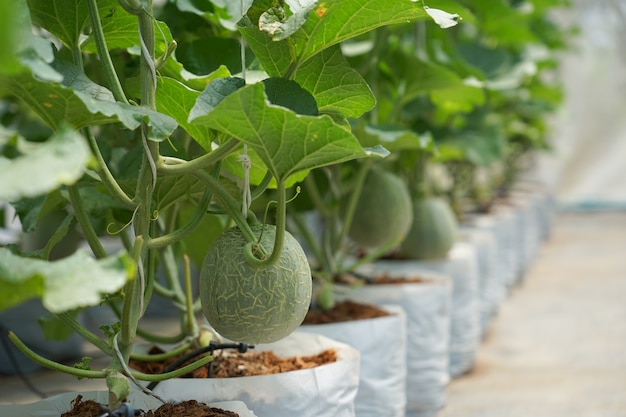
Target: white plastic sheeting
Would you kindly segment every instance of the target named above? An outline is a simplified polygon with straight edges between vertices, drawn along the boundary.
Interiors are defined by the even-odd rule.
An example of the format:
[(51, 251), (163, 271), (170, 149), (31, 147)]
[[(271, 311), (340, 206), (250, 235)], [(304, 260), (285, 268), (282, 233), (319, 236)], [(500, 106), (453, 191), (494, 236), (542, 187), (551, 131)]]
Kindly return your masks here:
[(406, 279), (417, 277), (423, 278), (423, 282), (418, 283), (365, 285), (354, 290), (350, 295), (351, 299), (382, 305), (395, 304), (403, 308), (407, 316), (407, 369), (406, 392), (407, 398), (406, 417), (432, 417), (445, 405), (445, 387), (449, 381), (448, 366), (448, 356), (450, 329), (451, 299), (451, 281), (448, 276), (430, 271), (421, 268), (411, 261), (378, 261), (373, 264), (365, 265), (358, 272), (371, 277), (381, 274), (386, 274), (393, 278)]
[(153, 391), (168, 401), (177, 401), (191, 399), (208, 403), (219, 401), (237, 400), (242, 401), (259, 417), (355, 417), (354, 402), (359, 382), (360, 354), (355, 348), (320, 335), (301, 332), (294, 332), (286, 338), (274, 343), (257, 345), (253, 351), (263, 351), (270, 350), (280, 357), (304, 356), (317, 354), (329, 348), (334, 348), (337, 352), (337, 361), (312, 368), (286, 372), (278, 374), (227, 378), (193, 379), (171, 379), (159, 383)]
[(359, 350), (361, 360), (359, 388), (355, 400), (356, 417), (405, 417), (406, 397), (407, 356), (406, 347), (406, 314), (400, 306), (380, 306), (391, 315), (363, 320), (357, 320), (345, 322), (300, 326), (297, 331), (321, 334), (327, 337), (350, 345)]

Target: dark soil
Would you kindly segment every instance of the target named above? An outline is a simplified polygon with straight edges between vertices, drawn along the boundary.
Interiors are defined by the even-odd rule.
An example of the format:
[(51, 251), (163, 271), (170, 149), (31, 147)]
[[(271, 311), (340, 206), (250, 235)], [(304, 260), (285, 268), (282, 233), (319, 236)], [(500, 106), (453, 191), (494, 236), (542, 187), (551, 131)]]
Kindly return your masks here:
[[(239, 417), (237, 413), (207, 406), (194, 400), (190, 400), (174, 404), (172, 403), (165, 403), (156, 410), (141, 412), (139, 415), (143, 417)], [(92, 400), (82, 401), (82, 396), (78, 395), (76, 399), (72, 402), (72, 410), (62, 414), (61, 417), (101, 417), (103, 414), (98, 403)]]
[(389, 313), (374, 305), (358, 303), (351, 301), (337, 302), (330, 310), (313, 309), (309, 310), (304, 320), (303, 324), (309, 325), (333, 323), (367, 319), (388, 316)]
[[(296, 356), (284, 358), (279, 357), (271, 351), (267, 351), (255, 353), (250, 351), (244, 353), (228, 350), (215, 353), (215, 357), (208, 366), (199, 368), (182, 377), (185, 378), (222, 378), (273, 374), (315, 367), (336, 361), (336, 353), (334, 349), (328, 349), (318, 354), (309, 356)], [(154, 374), (163, 372), (168, 365), (177, 359), (176, 357), (163, 362), (147, 362), (131, 361), (131, 367), (141, 372)], [(155, 349), (152, 353), (159, 353)]]

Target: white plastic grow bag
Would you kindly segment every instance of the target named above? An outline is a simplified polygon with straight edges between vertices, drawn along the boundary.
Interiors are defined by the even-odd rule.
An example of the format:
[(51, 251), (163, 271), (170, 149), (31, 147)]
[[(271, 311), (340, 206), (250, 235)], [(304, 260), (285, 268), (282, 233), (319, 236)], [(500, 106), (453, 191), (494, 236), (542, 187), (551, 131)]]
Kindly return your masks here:
[[(369, 319), (343, 322), (300, 326), (298, 331), (320, 334), (335, 340), (351, 345), (360, 352), (360, 369), (359, 386), (355, 401), (355, 411), (357, 417), (404, 417), (406, 404), (406, 377), (407, 373), (406, 330), (406, 314), (400, 306), (380, 306), (391, 315)], [(336, 300), (343, 299), (342, 295), (337, 295)]]
[(503, 289), (498, 276), (498, 260), (497, 241), (495, 232), (474, 227), (469, 227), (464, 225), (460, 229), (460, 235), (475, 247), (478, 272), (478, 286), (479, 308), (481, 339), (483, 338), (492, 319), (498, 311), (500, 303), (503, 297)]
[(296, 332), (277, 342), (255, 346), (254, 352), (271, 350), (280, 357), (307, 356), (317, 354), (329, 348), (334, 348), (337, 352), (337, 362), (312, 368), (293, 371), (278, 374), (228, 378), (188, 379), (181, 378), (162, 381), (155, 387), (154, 392), (170, 402), (191, 399), (208, 403), (219, 401), (238, 400), (243, 401), (259, 417), (354, 417), (354, 402), (359, 382), (359, 353), (355, 348), (320, 335), (301, 332)]
[(519, 234), (520, 226), (518, 217), (516, 212), (512, 207), (503, 205), (498, 205), (493, 207), (491, 215), (495, 217), (497, 224), (499, 247), (500, 247), (503, 265), (503, 284), (507, 295), (513, 287), (517, 277), (521, 270), (521, 261), (519, 248), (522, 240)]
[(457, 377), (467, 372), (473, 367), (476, 351), (480, 342), (480, 321), (478, 283), (478, 270), (476, 252), (473, 246), (468, 242), (457, 241), (449, 253), (447, 258), (442, 260), (424, 260), (417, 262), (420, 267), (442, 273), (451, 277), (452, 281), (452, 299), (450, 319), (449, 358), (449, 372), (451, 377)]
[(448, 373), (451, 297), (451, 281), (448, 276), (423, 269), (412, 261), (378, 261), (372, 264), (365, 265), (359, 269), (360, 273), (373, 277), (383, 273), (393, 278), (404, 279), (419, 277), (424, 281), (418, 283), (365, 285), (354, 290), (350, 295), (351, 299), (380, 305), (395, 304), (401, 306), (405, 311), (407, 319), (407, 379), (406, 384), (407, 394), (406, 417), (433, 417), (445, 404), (445, 387), (449, 381)]
[[(106, 405), (108, 401), (108, 391), (89, 391), (87, 392), (70, 392), (57, 395), (30, 404), (12, 405), (0, 405), (0, 416), (13, 417), (58, 417), (63, 413), (72, 409), (71, 403), (80, 393), (83, 401), (92, 400)], [(135, 410), (154, 410), (163, 405), (161, 401), (140, 391), (132, 390), (129, 399)], [(215, 402), (208, 404), (213, 407), (238, 413), (240, 417), (257, 417), (242, 401), (226, 401), (224, 402)]]

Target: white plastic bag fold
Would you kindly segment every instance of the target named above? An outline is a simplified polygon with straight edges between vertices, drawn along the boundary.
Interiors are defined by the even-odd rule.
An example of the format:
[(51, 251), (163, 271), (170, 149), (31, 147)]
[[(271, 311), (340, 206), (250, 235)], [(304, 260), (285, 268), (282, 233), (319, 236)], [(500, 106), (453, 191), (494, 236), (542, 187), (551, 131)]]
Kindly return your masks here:
[[(361, 359), (359, 388), (355, 400), (356, 417), (404, 417), (406, 404), (406, 316), (402, 307), (394, 306), (381, 306), (391, 315), (370, 319), (335, 323), (311, 325), (302, 325), (297, 331), (320, 334), (330, 338), (350, 345), (359, 350)], [(335, 296), (338, 301), (344, 296), (351, 298), (349, 293)]]

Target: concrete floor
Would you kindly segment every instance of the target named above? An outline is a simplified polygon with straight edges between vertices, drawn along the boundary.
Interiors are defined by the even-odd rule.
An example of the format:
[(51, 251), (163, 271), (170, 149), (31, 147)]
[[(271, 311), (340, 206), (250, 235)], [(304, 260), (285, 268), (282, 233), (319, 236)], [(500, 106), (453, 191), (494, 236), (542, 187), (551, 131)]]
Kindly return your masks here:
[(448, 404), (438, 417), (626, 417), (626, 213), (617, 213), (562, 213), (557, 216), (552, 236), (543, 246), (537, 259), (526, 275), (525, 281), (504, 303), (478, 353), (475, 370), (451, 382), (448, 388)]
[[(438, 417), (626, 417), (626, 212), (608, 213), (561, 213), (556, 217), (552, 236), (544, 245), (521, 287), (517, 288), (503, 304), (479, 350), (475, 369), (470, 373), (451, 382), (448, 388), (448, 404)], [(68, 376), (42, 371), (29, 375), (35, 387), (47, 394), (78, 389), (102, 389), (102, 381), (78, 381)], [(38, 399), (18, 377), (0, 377), (0, 404), (33, 402)]]

